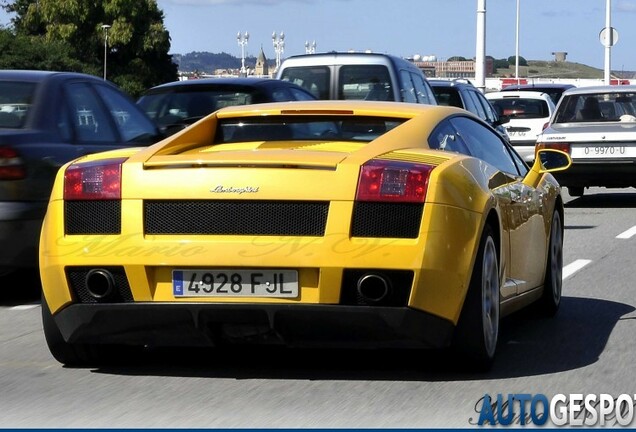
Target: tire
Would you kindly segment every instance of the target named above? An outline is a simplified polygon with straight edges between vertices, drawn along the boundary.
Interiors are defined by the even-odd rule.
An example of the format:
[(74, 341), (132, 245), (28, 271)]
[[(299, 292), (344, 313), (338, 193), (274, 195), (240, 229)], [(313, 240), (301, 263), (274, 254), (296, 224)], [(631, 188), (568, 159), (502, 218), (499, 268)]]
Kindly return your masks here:
[(541, 313), (547, 316), (554, 316), (557, 312), (560, 305), (562, 293), (563, 246), (563, 227), (559, 211), (555, 210), (553, 214), (550, 233), (543, 293), (539, 303)]
[(90, 345), (71, 343), (65, 341), (61, 333), (54, 320), (43, 294), (41, 304), (43, 329), (45, 337), (49, 350), (54, 358), (59, 362), (65, 365), (72, 366), (91, 366), (97, 364), (100, 356), (96, 347)]
[(482, 235), (466, 298), (462, 310), (453, 338), (453, 347), (460, 356), (460, 361), (464, 362), (468, 361), (467, 368), (471, 370), (486, 371), (491, 367), (494, 360), (499, 333), (500, 313), (500, 287), (498, 257), (492, 228), (486, 226)]
[(568, 191), (568, 194), (573, 197), (580, 197), (584, 195), (584, 187), (580, 186), (575, 187), (569, 186), (567, 187)]

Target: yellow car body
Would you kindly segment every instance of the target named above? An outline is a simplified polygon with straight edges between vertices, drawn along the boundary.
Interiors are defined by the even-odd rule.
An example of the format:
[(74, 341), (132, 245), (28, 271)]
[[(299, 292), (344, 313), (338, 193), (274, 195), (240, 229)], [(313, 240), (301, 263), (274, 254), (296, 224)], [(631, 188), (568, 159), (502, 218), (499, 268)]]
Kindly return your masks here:
[[(481, 263), (480, 242), (487, 226), (496, 248), (497, 300), (496, 319), (541, 298), (550, 264), (550, 234), (559, 229), (556, 241), (562, 243), (562, 222), (553, 230), (553, 215), (564, 218), (559, 185), (540, 161), (526, 172), (507, 173), (469, 154), (430, 148), (430, 143), (444, 121), (467, 123), (496, 136), (496, 132), (466, 111), (449, 107), (362, 101), (312, 101), (225, 108), (151, 147), (89, 155), (63, 166), (58, 174), (42, 230), (40, 256), (45, 331), (52, 354), (64, 364), (99, 360), (95, 350), (126, 345), (218, 345), (240, 341), (301, 346), (445, 347), (453, 345), (478, 259)], [(314, 136), (308, 138), (221, 140), (224, 124), (240, 129), (244, 122), (290, 122), (318, 118), (317, 128), (338, 119), (389, 120), (397, 122), (389, 131), (349, 139)], [(385, 202), (360, 204), (361, 172), (381, 172), (381, 191), (402, 187), (402, 174), (413, 172), (410, 166), (426, 167), (409, 177), (425, 196), (423, 203)], [(119, 188), (119, 197), (108, 199), (91, 195), (111, 172), (99, 167), (107, 163), (120, 170), (108, 187)], [(271, 278), (297, 275), (297, 286), (288, 290)], [(474, 355), (489, 364), (495, 352)], [(373, 176), (368, 191), (377, 191)], [(569, 165), (568, 156), (555, 170)]]

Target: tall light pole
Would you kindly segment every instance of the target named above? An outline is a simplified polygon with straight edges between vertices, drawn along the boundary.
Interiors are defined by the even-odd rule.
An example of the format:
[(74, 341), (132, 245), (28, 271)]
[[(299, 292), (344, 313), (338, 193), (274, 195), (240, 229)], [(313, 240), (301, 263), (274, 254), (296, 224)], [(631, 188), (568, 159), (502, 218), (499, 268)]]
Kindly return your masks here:
[(101, 26), (104, 32), (104, 58), (103, 75), (103, 79), (106, 80), (107, 78), (107, 60), (108, 38), (108, 31), (111, 27), (111, 25), (105, 24)]
[(274, 31), (272, 35), (273, 44), (276, 54), (276, 72), (279, 68), (281, 63), (281, 56), (284, 51), (285, 42), (284, 41), (285, 36), (282, 30), (279, 36)]
[(245, 46), (247, 45), (249, 38), (249, 34), (250, 33), (246, 32), (243, 34), (239, 31), (237, 35), (237, 41), (239, 45), (241, 48), (241, 66), (240, 75), (242, 76), (246, 76), (247, 72), (245, 66)]
[(305, 44), (305, 53), (308, 54), (315, 54), (317, 45), (316, 42), (316, 41), (311, 42), (306, 41)]
[(519, 84), (519, 33), (520, 11), (520, 0), (517, 0), (516, 5), (516, 40), (515, 44), (516, 46), (516, 50), (515, 75), (516, 83)]
[(611, 81), (611, 48), (615, 42), (613, 39), (613, 30), (611, 26), (611, 0), (606, 0), (606, 22), (605, 27), (606, 37), (605, 50), (604, 73), (604, 81), (605, 85), (610, 85)]
[(477, 0), (477, 21), (476, 44), (475, 76), (476, 86), (482, 93), (485, 92), (485, 47), (486, 11), (486, 0)]

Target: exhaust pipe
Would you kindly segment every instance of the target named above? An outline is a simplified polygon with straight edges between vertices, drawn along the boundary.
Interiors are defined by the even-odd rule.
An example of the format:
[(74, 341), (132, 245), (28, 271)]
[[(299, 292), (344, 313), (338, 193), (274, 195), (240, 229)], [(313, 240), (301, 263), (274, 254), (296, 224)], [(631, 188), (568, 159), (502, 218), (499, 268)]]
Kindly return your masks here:
[(357, 293), (363, 300), (369, 303), (375, 304), (379, 303), (389, 295), (391, 291), (391, 287), (389, 281), (384, 276), (376, 274), (369, 273), (361, 276), (357, 283)]
[(113, 291), (115, 287), (115, 282), (112, 274), (108, 270), (100, 269), (92, 269), (87, 274), (85, 280), (85, 285), (89, 294), (96, 299), (102, 299), (110, 295)]

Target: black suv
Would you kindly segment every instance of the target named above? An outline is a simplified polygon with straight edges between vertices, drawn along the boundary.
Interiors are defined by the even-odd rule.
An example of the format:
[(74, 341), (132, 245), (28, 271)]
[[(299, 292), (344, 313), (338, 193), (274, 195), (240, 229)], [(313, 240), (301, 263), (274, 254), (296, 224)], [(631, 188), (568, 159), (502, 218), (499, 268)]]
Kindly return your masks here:
[(454, 80), (428, 79), (439, 105), (443, 105), (459, 107), (471, 112), (490, 124), (494, 128), (509, 142), (509, 137), (505, 129), (502, 125), (508, 122), (509, 118), (498, 113), (495, 108), (475, 86), (466, 80)]

